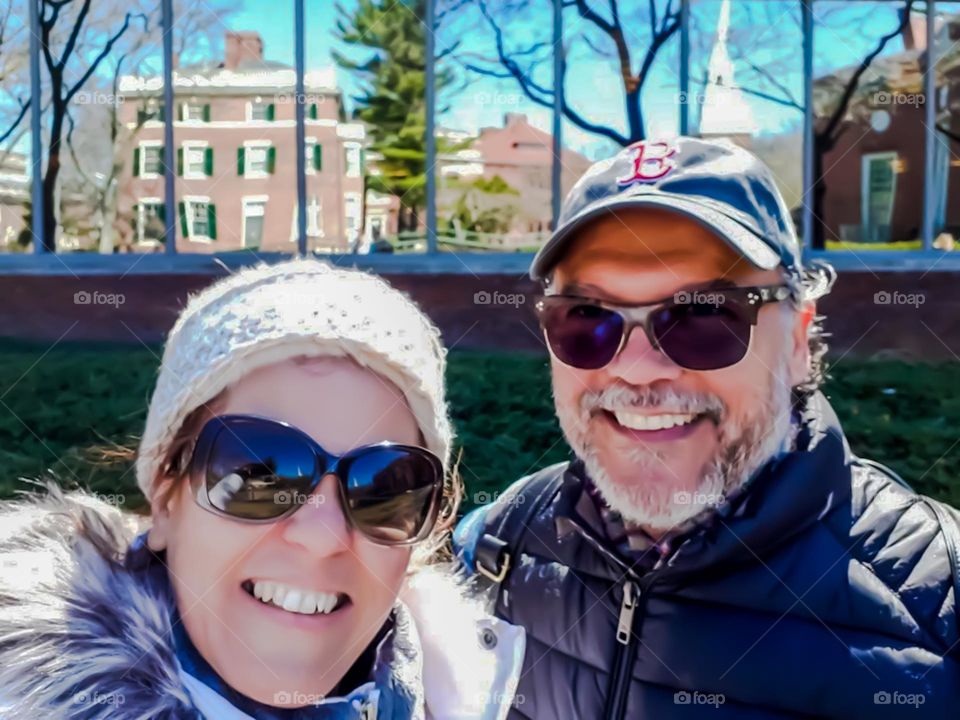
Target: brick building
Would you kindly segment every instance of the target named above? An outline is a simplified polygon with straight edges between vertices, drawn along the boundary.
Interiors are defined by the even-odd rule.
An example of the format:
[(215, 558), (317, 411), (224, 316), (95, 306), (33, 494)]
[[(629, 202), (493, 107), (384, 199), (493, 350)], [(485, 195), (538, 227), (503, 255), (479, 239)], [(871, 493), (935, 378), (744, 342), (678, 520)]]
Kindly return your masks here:
[[(828, 248), (832, 239), (855, 243), (885, 244), (906, 242), (918, 247), (923, 217), (926, 103), (933, 102), (937, 126), (948, 132), (938, 131), (933, 147), (935, 202), (935, 235), (943, 233), (937, 245), (947, 250), (953, 245), (948, 236), (960, 237), (960, 118), (960, 16), (939, 16), (935, 28), (939, 58), (936, 68), (936, 92), (933, 98), (924, 97), (924, 75), (926, 68), (926, 26), (923, 14), (915, 14), (903, 32), (904, 51), (875, 59), (850, 104), (843, 131), (836, 146), (824, 155), (825, 188), (823, 220), (827, 228)], [(815, 107), (827, 107), (854, 68), (848, 68), (815, 80)]]
[[(264, 59), (262, 38), (255, 32), (227, 32), (224, 60), (179, 67), (174, 70), (174, 129), (177, 208), (177, 250), (183, 252), (216, 252), (248, 248), (275, 251), (294, 251), (296, 240), (296, 197), (295, 69)], [(366, 135), (362, 125), (345, 121), (343, 103), (332, 70), (305, 73), (307, 224), (308, 245), (312, 249), (344, 251), (353, 249), (359, 241), (363, 216), (363, 147)], [(121, 232), (123, 249), (146, 251), (161, 249), (164, 223), (163, 128), (163, 82), (160, 76), (125, 76), (120, 85), (120, 110), (125, 127), (131, 131), (130, 159), (119, 182), (118, 216), (128, 219)]]

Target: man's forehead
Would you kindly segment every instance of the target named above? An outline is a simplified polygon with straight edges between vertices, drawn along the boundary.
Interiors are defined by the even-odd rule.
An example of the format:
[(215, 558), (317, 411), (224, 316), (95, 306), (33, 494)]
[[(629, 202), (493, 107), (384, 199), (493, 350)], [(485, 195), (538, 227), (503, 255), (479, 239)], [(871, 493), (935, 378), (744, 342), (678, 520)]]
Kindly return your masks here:
[(742, 265), (744, 269), (752, 268), (751, 264), (715, 233), (694, 220), (676, 213), (650, 209), (639, 211), (622, 211), (601, 217), (582, 228), (571, 242), (557, 266), (566, 275), (588, 266), (630, 266), (639, 271), (655, 271), (664, 267), (711, 266), (723, 273)]

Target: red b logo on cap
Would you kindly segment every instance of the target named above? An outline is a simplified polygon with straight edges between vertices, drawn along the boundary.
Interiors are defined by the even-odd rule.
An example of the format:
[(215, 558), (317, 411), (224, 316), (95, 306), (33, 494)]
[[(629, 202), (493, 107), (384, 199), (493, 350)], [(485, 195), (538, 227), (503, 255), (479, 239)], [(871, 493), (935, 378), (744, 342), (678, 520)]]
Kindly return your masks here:
[(666, 142), (651, 142), (640, 141), (628, 147), (634, 152), (632, 173), (617, 179), (619, 186), (624, 187), (636, 182), (645, 183), (653, 183), (666, 176), (676, 167), (675, 162), (671, 159), (676, 153), (678, 149)]

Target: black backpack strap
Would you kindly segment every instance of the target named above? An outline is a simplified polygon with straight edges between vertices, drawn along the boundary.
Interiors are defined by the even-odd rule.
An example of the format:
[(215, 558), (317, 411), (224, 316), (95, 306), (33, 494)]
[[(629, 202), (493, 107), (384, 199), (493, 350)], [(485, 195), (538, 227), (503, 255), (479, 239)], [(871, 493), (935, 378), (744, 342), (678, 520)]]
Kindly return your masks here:
[(943, 536), (952, 576), (951, 580), (954, 593), (954, 610), (958, 631), (960, 631), (960, 529), (955, 519), (950, 515), (942, 504), (930, 498), (921, 495), (920, 499), (933, 513), (938, 522)]
[(562, 483), (564, 470), (559, 468), (549, 468), (517, 483), (497, 498), (496, 502), (503, 503), (504, 507), (477, 541), (475, 549), (475, 566), (478, 573), (495, 583), (501, 583), (506, 577), (515, 559), (520, 556), (529, 521), (533, 518), (552, 500)]

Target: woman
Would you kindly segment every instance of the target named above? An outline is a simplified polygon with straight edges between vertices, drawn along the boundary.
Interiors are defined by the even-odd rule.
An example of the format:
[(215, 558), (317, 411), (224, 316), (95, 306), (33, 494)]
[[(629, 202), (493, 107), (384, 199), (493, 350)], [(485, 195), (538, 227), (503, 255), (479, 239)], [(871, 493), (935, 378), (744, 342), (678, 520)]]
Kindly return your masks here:
[(505, 718), (524, 654), (524, 631), (484, 615), (440, 568), (428, 566), (456, 512), (457, 495), (448, 477), (451, 434), (444, 398), (444, 353), (435, 328), (405, 296), (373, 276), (305, 259), (240, 271), (192, 297), (168, 337), (136, 463), (137, 481), (151, 505), (150, 527), (138, 534), (137, 519), (87, 495), (58, 492), (4, 505), (0, 522), (0, 707), (1, 718), (364, 718)]

